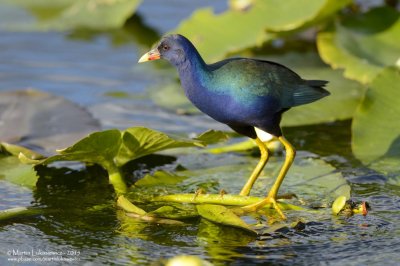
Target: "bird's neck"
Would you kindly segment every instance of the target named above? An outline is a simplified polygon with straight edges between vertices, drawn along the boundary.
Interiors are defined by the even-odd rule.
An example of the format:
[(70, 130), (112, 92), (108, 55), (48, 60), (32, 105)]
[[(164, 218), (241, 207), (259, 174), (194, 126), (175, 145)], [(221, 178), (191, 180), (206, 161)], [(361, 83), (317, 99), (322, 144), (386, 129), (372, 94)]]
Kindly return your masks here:
[(181, 77), (182, 78), (183, 76), (187, 76), (192, 73), (192, 74), (196, 74), (198, 75), (203, 72), (207, 71), (207, 65), (202, 58), (194, 46), (190, 47), (192, 48), (186, 50), (185, 53), (185, 59), (180, 62), (176, 66)]
[(210, 73), (207, 65), (201, 57), (197, 50), (193, 47), (190, 51), (186, 51), (186, 57), (180, 64), (176, 66), (178, 70), (182, 86), (184, 90), (187, 97), (194, 103), (194, 98), (196, 98), (196, 95), (205, 89), (207, 81), (209, 78)]

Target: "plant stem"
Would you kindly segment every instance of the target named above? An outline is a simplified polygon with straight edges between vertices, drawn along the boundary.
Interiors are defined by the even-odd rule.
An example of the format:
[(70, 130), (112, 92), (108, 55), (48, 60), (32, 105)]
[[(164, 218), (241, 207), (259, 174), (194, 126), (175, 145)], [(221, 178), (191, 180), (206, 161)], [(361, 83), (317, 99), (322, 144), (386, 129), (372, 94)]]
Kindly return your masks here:
[(14, 208), (3, 210), (0, 211), (0, 220), (1, 222), (16, 218), (21, 218), (30, 216), (34, 216), (43, 213), (44, 211), (43, 209), (28, 207), (18, 207)]
[[(233, 195), (207, 194), (202, 194), (198, 195), (194, 194), (176, 194), (172, 195), (167, 195), (155, 197), (152, 201), (161, 202), (174, 202), (181, 203), (204, 204), (215, 204), (233, 206), (244, 206), (256, 203), (263, 200), (263, 198), (248, 196)], [(286, 203), (278, 200), (278, 204), (281, 209), (286, 210), (304, 210), (303, 208), (298, 206)], [(265, 208), (272, 208), (272, 205), (266, 205)]]
[(117, 195), (125, 194), (126, 193), (128, 189), (120, 170), (117, 166), (113, 165), (114, 166), (109, 166), (106, 168), (108, 172), (109, 176), (109, 180), (110, 184), (112, 184)]

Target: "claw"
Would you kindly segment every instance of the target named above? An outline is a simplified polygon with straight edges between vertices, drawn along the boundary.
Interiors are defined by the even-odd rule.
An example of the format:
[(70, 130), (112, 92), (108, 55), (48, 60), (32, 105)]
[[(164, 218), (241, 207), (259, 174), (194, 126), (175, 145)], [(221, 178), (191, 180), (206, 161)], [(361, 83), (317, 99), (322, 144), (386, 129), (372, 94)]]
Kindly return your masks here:
[(197, 197), (199, 195), (204, 194), (207, 192), (202, 188), (198, 188), (195, 192), (195, 194), (192, 200), (193, 202)]
[(221, 198), (222, 199), (225, 194), (229, 194), (223, 189), (221, 189), (219, 193), (219, 194)]
[(276, 199), (272, 197), (266, 197), (265, 199), (259, 202), (249, 205), (242, 207), (241, 209), (247, 212), (255, 212), (259, 210), (268, 204), (272, 204), (272, 207), (276, 210), (283, 220), (287, 219), (278, 205)]

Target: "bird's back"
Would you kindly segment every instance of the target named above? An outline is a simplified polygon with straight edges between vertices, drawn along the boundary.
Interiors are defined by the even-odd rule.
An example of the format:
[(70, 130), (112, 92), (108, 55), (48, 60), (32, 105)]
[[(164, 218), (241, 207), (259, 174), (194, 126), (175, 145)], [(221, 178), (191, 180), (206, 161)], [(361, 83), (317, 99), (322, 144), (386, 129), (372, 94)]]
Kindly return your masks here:
[(281, 109), (287, 109), (296, 106), (312, 102), (330, 94), (323, 88), (327, 83), (327, 81), (317, 80), (304, 80), (298, 75), (287, 67), (274, 62), (253, 59), (239, 58), (234, 58), (221, 61), (215, 64), (209, 65), (209, 69), (211, 73), (212, 86), (209, 88), (217, 93), (227, 93), (233, 96), (238, 101), (253, 101), (258, 98), (271, 97), (277, 100)]

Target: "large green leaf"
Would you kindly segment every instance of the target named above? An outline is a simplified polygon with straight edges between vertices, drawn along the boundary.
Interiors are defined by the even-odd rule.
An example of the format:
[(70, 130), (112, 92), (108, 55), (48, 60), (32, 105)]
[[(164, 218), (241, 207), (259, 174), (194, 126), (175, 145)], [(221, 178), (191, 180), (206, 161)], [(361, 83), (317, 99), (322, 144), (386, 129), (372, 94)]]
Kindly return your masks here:
[(196, 206), (198, 212), (200, 216), (216, 223), (222, 224), (239, 228), (244, 229), (250, 232), (256, 233), (252, 228), (231, 210), (225, 206), (210, 204), (201, 204)]
[(189, 38), (199, 50), (205, 60), (214, 61), (223, 58), (224, 55), (241, 50), (248, 47), (254, 47), (274, 38), (276, 34), (266, 31), (286, 31), (298, 29), (306, 25), (312, 24), (313, 21), (318, 21), (332, 14), (342, 7), (348, 4), (350, 0), (308, 0), (306, 6), (302, 1), (294, 0), (288, 0), (284, 1), (276, 0), (259, 0), (253, 2), (252, 6), (245, 11), (233, 10), (229, 10), (220, 14), (214, 14), (210, 8), (200, 9), (193, 13), (191, 17), (181, 23), (173, 32), (182, 34)]
[[(28, 164), (50, 164), (59, 161), (74, 161), (99, 164), (108, 172), (110, 182), (118, 193), (124, 193), (128, 190), (122, 175), (121, 167), (128, 162), (147, 155), (160, 151), (173, 148), (198, 146), (202, 147), (210, 143), (214, 143), (222, 139), (226, 139), (226, 135), (217, 131), (208, 131), (202, 134), (196, 139), (188, 139), (176, 137), (171, 137), (163, 133), (142, 127), (136, 127), (121, 131), (114, 129), (93, 133), (84, 138), (68, 148), (58, 151), (59, 154), (46, 158), (39, 154), (22, 147), (5, 143), (0, 146), (0, 151), (7, 152), (19, 157), (20, 160)], [(17, 176), (13, 173), (15, 167), (11, 167), (11, 174), (7, 173), (10, 179), (16, 179), (15, 183), (25, 184), (25, 174), (17, 172)], [(163, 173), (159, 173), (162, 179), (171, 183), (170, 177), (173, 176)], [(7, 160), (14, 160), (20, 163), (16, 157), (6, 157)], [(37, 178), (32, 181), (29, 178), (29, 185), (34, 186), (33, 181), (36, 182)], [(27, 168), (33, 171), (31, 166), (21, 165)], [(181, 181), (185, 177), (176, 177)], [(158, 181), (153, 179), (152, 183)]]
[(210, 143), (220, 140), (224, 135), (217, 131), (210, 131), (202, 134), (206, 137), (200, 135), (198, 139), (193, 139), (169, 136), (161, 132), (142, 127), (133, 127), (122, 131), (115, 129), (107, 130), (93, 133), (82, 139), (73, 145), (63, 150), (58, 150), (59, 154), (40, 161), (43, 164), (48, 164), (57, 161), (77, 161), (95, 163), (101, 165), (107, 169), (109, 165), (114, 165), (119, 168), (128, 162), (153, 153), (168, 149), (184, 147), (203, 147)]
[(212, 131), (206, 132), (197, 139), (188, 139), (176, 137), (171, 137), (161, 132), (142, 127), (134, 127), (126, 130), (123, 134), (123, 143), (124, 145), (121, 149), (117, 157), (115, 158), (117, 165), (121, 166), (127, 162), (153, 153), (168, 149), (186, 147), (203, 147), (210, 143), (213, 143), (222, 139), (225, 135), (217, 131)]
[[(355, 115), (352, 125), (352, 148), (355, 156), (365, 163), (369, 163), (380, 160), (384, 157), (400, 159), (400, 125), (399, 121), (400, 115), (400, 70), (393, 67), (384, 69), (372, 82), (368, 90), (362, 103), (359, 107)], [(382, 169), (384, 165), (374, 162), (375, 167)]]
[(125, 193), (127, 190), (120, 168), (128, 162), (147, 155), (164, 150), (173, 148), (198, 146), (203, 147), (209, 143), (213, 143), (227, 136), (218, 131), (211, 131), (204, 133), (197, 139), (188, 139), (176, 137), (171, 137), (163, 133), (142, 127), (134, 127), (121, 131), (114, 129), (97, 132), (91, 134), (66, 149), (58, 150), (59, 154), (43, 159), (38, 159), (32, 158), (31, 153), (25, 154), (23, 150), (19, 155), (20, 159), (25, 162), (35, 164), (49, 164), (58, 161), (74, 161), (94, 163), (102, 166), (108, 172), (110, 182), (118, 193)]
[(29, 11), (37, 20), (37, 24), (24, 25), (25, 28), (47, 30), (47, 29), (64, 30), (76, 28), (107, 29), (121, 27), (125, 22), (135, 11), (142, 0), (53, 0), (4, 0), (2, 1), (19, 6)]
[(152, 175), (148, 174), (136, 182), (135, 181), (135, 186), (139, 187), (148, 186), (162, 186), (173, 185), (179, 183), (184, 180), (188, 178), (186, 177), (177, 175), (163, 171), (157, 171)]
[(50, 94), (34, 89), (6, 91), (0, 92), (0, 141), (11, 142), (19, 145), (33, 147), (46, 151), (46, 153), (54, 154), (55, 149), (69, 146), (90, 133), (100, 129), (99, 123), (88, 111), (74, 103), (71, 102), (62, 97)]
[(57, 161), (77, 161), (95, 163), (100, 165), (107, 169), (109, 165), (114, 165), (114, 158), (117, 156), (122, 144), (121, 131), (114, 129), (93, 133), (84, 138), (73, 145), (65, 149), (59, 151), (59, 155), (52, 156), (48, 158), (41, 163), (48, 164)]
[(38, 179), (35, 171), (31, 165), (26, 165), (21, 163), (16, 157), (12, 156), (5, 157), (0, 157), (0, 178), (18, 185), (25, 186), (30, 188), (34, 188)]
[(328, 63), (334, 68), (342, 68), (345, 70), (344, 75), (349, 78), (357, 80), (363, 83), (371, 82), (378, 73), (386, 66), (392, 66), (399, 62), (400, 56), (400, 14), (395, 10), (387, 7), (374, 9), (365, 14), (353, 15), (349, 16), (342, 22), (338, 22), (333, 26), (326, 30), (318, 34), (317, 43), (320, 54), (324, 61)]

